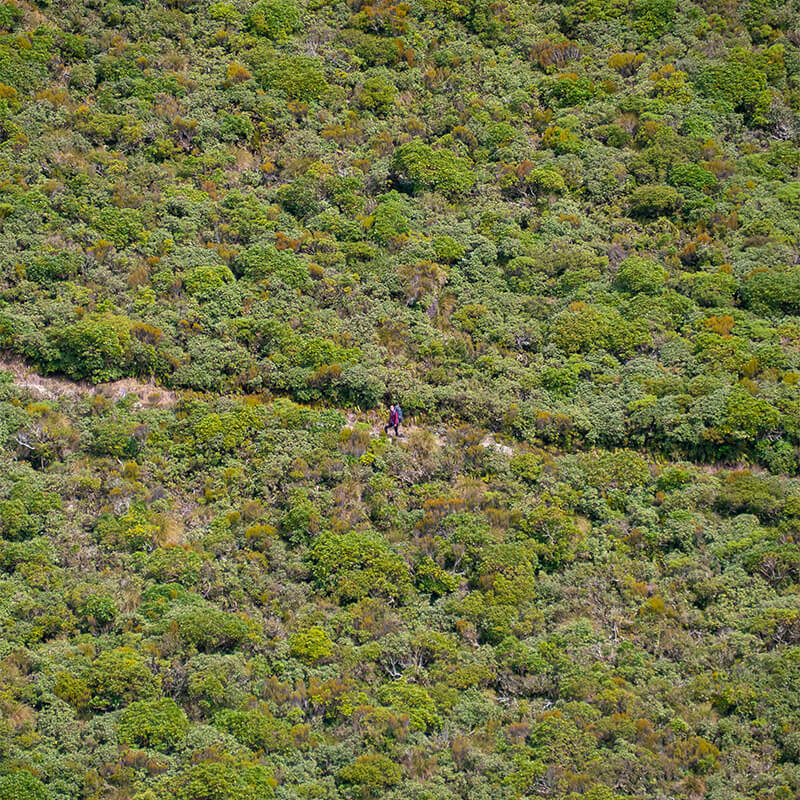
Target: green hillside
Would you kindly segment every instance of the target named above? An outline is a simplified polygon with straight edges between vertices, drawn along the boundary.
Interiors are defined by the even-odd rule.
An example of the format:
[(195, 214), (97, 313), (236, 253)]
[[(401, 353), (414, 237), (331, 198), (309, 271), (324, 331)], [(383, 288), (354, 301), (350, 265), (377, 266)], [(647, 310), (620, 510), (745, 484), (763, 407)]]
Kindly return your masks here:
[[(0, 0), (0, 800), (793, 800), (800, 793), (800, 0), (562, 0), (374, 0), (198, 0)], [(404, 437), (382, 434), (390, 402), (405, 411)]]

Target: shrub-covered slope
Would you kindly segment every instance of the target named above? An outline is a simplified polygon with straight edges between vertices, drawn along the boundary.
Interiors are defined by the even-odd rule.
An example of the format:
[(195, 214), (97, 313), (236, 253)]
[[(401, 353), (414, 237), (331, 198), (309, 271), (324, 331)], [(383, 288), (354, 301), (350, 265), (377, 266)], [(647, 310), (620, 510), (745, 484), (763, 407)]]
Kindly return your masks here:
[[(88, 2), (0, 2), (0, 347), (6, 359), (71, 381), (155, 380), (166, 393), (116, 401), (79, 391), (57, 397), (16, 387), (5, 372), (0, 398), (0, 796), (23, 800), (357, 800), (748, 798), (787, 800), (800, 793), (800, 549), (800, 425), (800, 6), (794, 2), (383, 0), (315, 0)], [(376, 435), (374, 412), (396, 400), (417, 425), (398, 443)]]
[(790, 4), (680, 4), (667, 0), (608, 3), (313, 2), (201, 3), (4, 3), (0, 22), (2, 275), (0, 343), (40, 368), (94, 381), (154, 375), (167, 385), (197, 390), (289, 393), (297, 401), (372, 408), (392, 396), (411, 412), (486, 424), (515, 436), (565, 444), (646, 447), (691, 458), (747, 455), (784, 470), (796, 440), (800, 273), (796, 261), (800, 214), (798, 122), (800, 60), (798, 10)]

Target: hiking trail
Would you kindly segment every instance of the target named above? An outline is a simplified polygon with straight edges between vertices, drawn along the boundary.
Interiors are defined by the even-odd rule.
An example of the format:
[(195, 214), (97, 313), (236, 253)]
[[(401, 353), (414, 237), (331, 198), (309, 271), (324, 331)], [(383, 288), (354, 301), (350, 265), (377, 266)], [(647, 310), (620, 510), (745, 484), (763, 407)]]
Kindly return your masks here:
[(152, 382), (144, 382), (133, 378), (129, 378), (94, 385), (86, 381), (76, 381), (61, 377), (57, 378), (40, 375), (29, 368), (22, 360), (5, 356), (0, 356), (0, 371), (11, 372), (13, 384), (19, 388), (27, 390), (46, 400), (56, 400), (66, 397), (95, 396), (99, 395), (115, 401), (131, 395), (136, 395), (136, 406), (157, 407), (170, 407), (176, 404), (178, 397), (177, 393), (163, 388)]
[[(42, 376), (30, 369), (21, 359), (0, 355), (0, 371), (10, 372), (14, 385), (47, 400), (58, 400), (64, 397), (94, 396), (100, 395), (114, 402), (134, 394), (136, 407), (172, 407), (178, 402), (179, 396), (177, 392), (165, 389), (152, 382), (145, 382), (132, 378), (97, 384), (60, 377)], [(363, 412), (349, 410), (345, 412), (347, 426), (351, 428), (359, 423), (369, 425), (371, 438), (383, 437), (388, 414), (374, 410)], [(438, 446), (442, 447), (447, 443), (446, 430), (443, 426), (429, 428), (415, 424), (408, 416), (400, 427), (400, 441), (408, 441), (413, 434), (423, 431), (430, 433)], [(491, 434), (486, 434), (479, 443), (485, 448), (492, 448), (509, 457), (514, 453), (512, 447), (497, 441)], [(390, 433), (388, 437), (393, 439), (394, 435)]]

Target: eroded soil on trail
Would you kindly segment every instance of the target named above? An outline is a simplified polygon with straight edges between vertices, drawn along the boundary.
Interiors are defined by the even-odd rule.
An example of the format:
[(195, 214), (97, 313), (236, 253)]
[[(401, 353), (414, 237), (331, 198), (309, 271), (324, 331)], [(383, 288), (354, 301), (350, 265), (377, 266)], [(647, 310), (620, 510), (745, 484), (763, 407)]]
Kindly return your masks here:
[[(394, 433), (384, 434), (385, 418), (375, 411), (371, 411), (359, 414), (349, 410), (346, 414), (347, 427), (353, 428), (357, 423), (367, 424), (370, 428), (370, 434), (373, 438), (386, 435), (394, 439)], [(447, 443), (446, 431), (445, 427), (431, 428), (416, 425), (413, 420), (407, 419), (400, 427), (400, 440), (406, 440), (417, 431), (426, 431), (432, 435), (435, 442), (440, 447)], [(509, 457), (514, 453), (513, 448), (497, 440), (487, 433), (480, 442), (481, 446), (485, 448), (491, 448)]]
[(151, 407), (168, 407), (177, 403), (178, 395), (151, 382), (144, 382), (131, 378), (95, 385), (85, 381), (75, 381), (60, 377), (42, 376), (32, 370), (19, 359), (0, 356), (0, 371), (10, 372), (15, 385), (47, 400), (57, 400), (63, 397), (94, 396), (99, 395), (115, 401), (134, 394), (138, 405)]
[[(142, 407), (170, 407), (176, 404), (179, 397), (178, 393), (163, 388), (152, 382), (145, 382), (132, 378), (98, 384), (92, 384), (86, 381), (75, 381), (62, 377), (42, 376), (35, 372), (19, 359), (0, 355), (0, 371), (11, 372), (13, 384), (45, 400), (56, 400), (66, 397), (93, 396), (99, 395), (114, 401), (133, 395), (137, 398), (135, 404)], [(376, 410), (357, 413), (350, 409), (346, 414), (347, 425), (352, 428), (358, 423), (369, 425), (371, 437), (383, 436), (386, 419)], [(426, 431), (431, 434), (437, 445), (441, 447), (446, 443), (446, 432), (444, 428), (429, 428), (417, 425), (411, 418), (400, 426), (401, 442), (419, 431)], [(512, 448), (487, 434), (481, 442), (482, 447), (495, 449), (509, 457), (513, 452)], [(388, 436), (394, 439), (394, 434), (390, 432)]]

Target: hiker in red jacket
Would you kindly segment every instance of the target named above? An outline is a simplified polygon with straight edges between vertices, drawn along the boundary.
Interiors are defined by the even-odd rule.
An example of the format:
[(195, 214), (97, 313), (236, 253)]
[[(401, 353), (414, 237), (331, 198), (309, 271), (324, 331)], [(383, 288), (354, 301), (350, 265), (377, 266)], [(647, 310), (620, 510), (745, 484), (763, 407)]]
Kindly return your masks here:
[(391, 404), (388, 424), (384, 426), (384, 433), (388, 434), (388, 428), (394, 428), (395, 436), (399, 437), (398, 427), (400, 423), (400, 418), (397, 407)]

